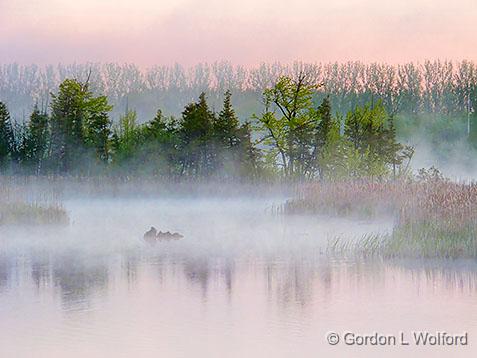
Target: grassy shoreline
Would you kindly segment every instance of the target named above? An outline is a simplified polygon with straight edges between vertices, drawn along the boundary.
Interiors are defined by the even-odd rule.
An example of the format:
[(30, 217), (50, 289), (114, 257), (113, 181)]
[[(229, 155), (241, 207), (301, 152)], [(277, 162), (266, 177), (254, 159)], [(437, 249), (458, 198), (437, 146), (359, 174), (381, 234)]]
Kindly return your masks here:
[(274, 208), (274, 212), (286, 215), (322, 215), (372, 219), (384, 217), (393, 219), (393, 228), (390, 233), (380, 234), (371, 233), (357, 240), (351, 241), (340, 238), (331, 239), (327, 251), (331, 254), (347, 254), (378, 255), (386, 257), (467, 258), (477, 258), (477, 183), (458, 183), (447, 180), (438, 175), (421, 175), (412, 179), (393, 181), (362, 180), (331, 182), (285, 183), (235, 183), (221, 182), (164, 182), (151, 179), (135, 180), (131, 179), (83, 178), (0, 177), (0, 225), (63, 225), (69, 222), (68, 215), (61, 203), (64, 198), (134, 195), (138, 197), (190, 195), (222, 198), (253, 193), (258, 198), (269, 195), (288, 196), (294, 192), (294, 197), (280, 207)]
[(37, 190), (26, 182), (21, 180), (13, 180), (13, 178), (6, 178), (4, 177), (0, 179), (0, 227), (6, 225), (65, 225), (69, 223), (69, 218), (67, 213), (63, 206), (60, 199), (53, 189), (49, 190)]
[(330, 241), (329, 253), (356, 253), (366, 255), (381, 255), (387, 257), (407, 257), (446, 258), (477, 257), (477, 183), (456, 183), (440, 178), (427, 178), (402, 181), (355, 181), (311, 184), (301, 189), (296, 198), (285, 203), (283, 210), (285, 214), (325, 214), (337, 216), (375, 217), (381, 215), (391, 216), (394, 220), (394, 226), (391, 234), (369, 235), (354, 241), (337, 238)]

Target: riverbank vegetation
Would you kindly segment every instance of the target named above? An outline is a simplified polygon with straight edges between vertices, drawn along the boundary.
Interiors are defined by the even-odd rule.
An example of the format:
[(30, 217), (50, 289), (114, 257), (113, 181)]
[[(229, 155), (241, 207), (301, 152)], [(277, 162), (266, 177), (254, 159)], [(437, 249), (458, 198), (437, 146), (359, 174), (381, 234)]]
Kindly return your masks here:
[(68, 214), (61, 204), (61, 200), (51, 188), (43, 187), (38, 191), (35, 185), (28, 181), (16, 178), (0, 177), (0, 226), (5, 225), (66, 225), (69, 221)]
[(152, 176), (169, 179), (180, 178), (199, 178), (259, 180), (282, 179), (290, 180), (400, 176), (406, 172), (413, 154), (413, 148), (404, 146), (397, 142), (394, 120), (381, 100), (356, 107), (344, 116), (334, 114), (330, 98), (325, 96), (319, 104), (315, 103), (315, 96), (321, 85), (316, 82), (313, 72), (302, 70), (293, 77), (281, 77), (274, 85), (263, 92), (263, 106), (261, 113), (252, 115), (250, 122), (240, 123), (231, 102), (232, 94), (227, 90), (221, 111), (215, 112), (210, 107), (205, 93), (200, 94), (198, 100), (187, 105), (179, 118), (165, 116), (159, 108), (154, 118), (143, 124), (138, 124), (136, 112), (128, 109), (115, 124), (108, 115), (111, 108), (107, 96), (92, 94), (88, 80), (83, 83), (70, 79), (64, 81), (52, 98), (49, 112), (35, 107), (28, 121), (22, 123), (13, 121), (5, 104), (0, 103), (0, 169), (4, 173), (30, 175), (66, 175), (91, 176), (97, 175)]
[(296, 198), (287, 202), (283, 209), (286, 214), (302, 214), (306, 213), (345, 216), (352, 216), (360, 218), (380, 217), (391, 217), (395, 223), (390, 234), (371, 234), (357, 240), (345, 240), (341, 238), (332, 238), (329, 248), (332, 253), (360, 253), (366, 255), (381, 255), (389, 257), (477, 257), (477, 183), (456, 183), (445, 179), (434, 167), (429, 170), (421, 170), (417, 177), (394, 181), (372, 181), (368, 180), (311, 184), (302, 189)]

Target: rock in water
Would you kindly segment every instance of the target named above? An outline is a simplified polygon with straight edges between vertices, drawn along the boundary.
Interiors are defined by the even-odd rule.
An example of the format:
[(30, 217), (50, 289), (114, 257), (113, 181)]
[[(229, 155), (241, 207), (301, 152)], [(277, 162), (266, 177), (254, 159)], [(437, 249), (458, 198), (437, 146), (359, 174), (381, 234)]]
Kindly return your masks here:
[(153, 245), (159, 241), (163, 241), (178, 240), (182, 239), (184, 236), (176, 232), (174, 233), (168, 232), (170, 231), (164, 232), (161, 231), (157, 232), (157, 230), (153, 227), (151, 227), (149, 231), (147, 231), (144, 235), (144, 241), (148, 243)]
[(178, 240), (183, 238), (183, 235), (182, 235), (178, 233), (170, 233), (169, 231), (165, 232), (159, 231), (156, 236), (158, 241), (163, 241), (163, 240), (167, 241), (172, 240)]
[(184, 236), (178, 233), (173, 233), (172, 236), (173, 239), (176, 240), (182, 239)]
[(144, 238), (145, 241), (151, 244), (152, 244), (156, 243), (157, 239), (157, 230), (153, 227), (151, 227), (150, 230), (145, 233), (143, 238)]

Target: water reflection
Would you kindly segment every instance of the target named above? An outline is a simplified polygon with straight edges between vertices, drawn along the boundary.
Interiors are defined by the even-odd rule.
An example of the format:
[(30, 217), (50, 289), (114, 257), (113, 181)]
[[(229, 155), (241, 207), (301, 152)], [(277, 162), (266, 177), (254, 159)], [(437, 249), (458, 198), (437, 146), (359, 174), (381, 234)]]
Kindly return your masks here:
[(7, 255), (0, 254), (0, 289), (2, 289), (2, 287), (6, 286), (9, 280), (10, 274), (11, 264), (6, 260), (8, 260), (6, 256)]
[(418, 288), (424, 285), (437, 291), (442, 290), (454, 293), (461, 293), (461, 294), (477, 292), (477, 263), (473, 260), (452, 260), (448, 261), (436, 260), (428, 260), (424, 262), (419, 262), (406, 260), (394, 261), (394, 266), (399, 268), (405, 272), (409, 273), (410, 278)]
[(35, 285), (38, 289), (49, 285), (51, 281), (51, 277), (49, 256), (45, 254), (41, 256), (33, 256), (31, 260), (31, 276), (33, 281)]
[(306, 306), (312, 300), (313, 294), (313, 288), (315, 281), (319, 276), (318, 267), (322, 265), (315, 266), (297, 261), (293, 260), (290, 262), (278, 262), (266, 263), (265, 273), (267, 278), (266, 282), (268, 294), (271, 299), (276, 299), (282, 308), (292, 305)]
[(202, 297), (206, 300), (208, 291), (209, 281), (211, 274), (209, 270), (209, 261), (205, 258), (191, 258), (183, 262), (183, 271), (186, 279), (194, 285), (198, 285), (201, 290)]
[(52, 286), (59, 290), (64, 309), (70, 309), (80, 304), (87, 305), (92, 295), (107, 295), (111, 276), (117, 285), (125, 284), (129, 290), (134, 290), (138, 282), (152, 279), (166, 289), (175, 282), (188, 282), (188, 293), (196, 292), (202, 300), (207, 300), (209, 295), (220, 291), (230, 299), (235, 294), (235, 290), (243, 290), (247, 283), (256, 282), (269, 301), (274, 301), (283, 309), (292, 306), (306, 307), (316, 301), (329, 302), (343, 292), (378, 291), (386, 290), (390, 286), (404, 285), (414, 290), (414, 294), (434, 293), (454, 295), (474, 295), (477, 291), (477, 263), (470, 261), (394, 261), (350, 259), (338, 260), (327, 257), (247, 257), (211, 257), (188, 255), (146, 254), (142, 251), (124, 253), (118, 257), (106, 256), (90, 257), (77, 252), (55, 253), (23, 253), (17, 257), (0, 255), (0, 288), (28, 285), (28, 279), (39, 290), (51, 292)]
[[(73, 250), (55, 251), (27, 251), (0, 257), (0, 330), (2, 334), (0, 352), (15, 353), (19, 346), (14, 344), (14, 336), (27, 338), (32, 350), (39, 349), (51, 354), (52, 346), (42, 345), (47, 336), (59, 353), (50, 356), (63, 356), (80, 340), (81, 344), (91, 343), (90, 352), (99, 352), (88, 356), (107, 356), (115, 346), (123, 348), (126, 356), (187, 356), (195, 351), (211, 352), (207, 340), (213, 338), (213, 347), (224, 354), (237, 342), (248, 342), (244, 355), (265, 356), (267, 351), (275, 356), (288, 356), (295, 350), (303, 356), (323, 348), (322, 335), (331, 329), (381, 329), (392, 332), (408, 327), (471, 330), (476, 319), (477, 277), (477, 263), (470, 261), (393, 261), (352, 259), (340, 260), (315, 254), (289, 255), (207, 256), (200, 253), (171, 251), (165, 248), (154, 252), (139, 249), (94, 256)], [(454, 303), (443, 313), (439, 308), (450, 299)], [(46, 326), (44, 330), (33, 329), (32, 321)], [(122, 347), (120, 341), (130, 336), (135, 339)], [(184, 347), (183, 335), (188, 337), (190, 349)], [(142, 345), (139, 351), (130, 349)], [(219, 349), (216, 342), (225, 345)]]
[(120, 275), (125, 278), (129, 289), (134, 289), (138, 276), (139, 267), (141, 263), (140, 257), (136, 254), (129, 252), (127, 252), (120, 256)]
[(108, 284), (108, 269), (107, 264), (103, 258), (98, 258), (82, 257), (76, 253), (72, 252), (64, 255), (60, 255), (54, 258), (51, 264), (52, 277), (55, 287), (60, 287), (63, 306), (67, 310), (73, 309), (78, 310), (89, 308), (90, 304), (90, 299), (93, 294), (100, 294), (105, 291)]

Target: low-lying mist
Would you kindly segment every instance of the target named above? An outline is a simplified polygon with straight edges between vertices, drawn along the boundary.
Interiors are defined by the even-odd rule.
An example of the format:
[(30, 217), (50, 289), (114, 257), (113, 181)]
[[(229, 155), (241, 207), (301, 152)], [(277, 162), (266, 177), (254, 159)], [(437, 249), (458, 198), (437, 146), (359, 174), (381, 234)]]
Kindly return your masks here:
[[(0, 226), (2, 240), (1, 251), (43, 250), (58, 252), (73, 250), (91, 255), (101, 255), (128, 252), (134, 252), (147, 255), (151, 253), (155, 255), (216, 256), (235, 257), (268, 255), (311, 254), (322, 255), (326, 250), (327, 241), (335, 235), (345, 235), (349, 237), (357, 237), (371, 231), (387, 231), (392, 223), (383, 219), (373, 222), (361, 220), (322, 218), (310, 215), (285, 217), (276, 210), (288, 198), (284, 192), (265, 195), (249, 194), (226, 196), (218, 194), (214, 197), (189, 192), (153, 195), (149, 198), (133, 195), (133, 190), (127, 195), (108, 196), (104, 194), (97, 197), (85, 195), (81, 199), (77, 196), (63, 198), (62, 204), (69, 216), (70, 224), (66, 226)], [(182, 240), (171, 242), (160, 242), (153, 246), (146, 244), (142, 238), (144, 234), (152, 226), (163, 231), (177, 232), (185, 236)], [(216, 186), (217, 194), (222, 190)]]
[[(371, 234), (390, 234), (396, 219), (389, 215), (345, 216), (306, 212), (289, 213), (283, 208), (293, 200), (304, 183), (286, 184), (178, 183), (155, 183), (151, 180), (123, 180), (56, 178), (12, 178), (6, 187), (15, 188), (9, 197), (29, 203), (37, 202), (40, 208), (52, 203), (60, 206), (68, 216), (68, 223), (32, 224), (0, 224), (0, 356), (97, 357), (111, 356), (229, 356), (231, 351), (250, 356), (290, 357), (293, 353), (311, 357), (318, 351), (328, 356), (330, 345), (321, 343), (330, 329), (342, 331), (352, 328), (363, 332), (370, 329), (370, 316), (383, 331), (393, 332), (431, 323), (456, 332), (465, 329), (474, 334), (477, 269), (474, 260), (409, 259), (374, 257), (355, 255), (334, 256), (328, 249), (330, 241), (337, 237), (353, 240)], [(152, 226), (162, 231), (178, 232), (184, 236), (182, 240), (160, 241), (153, 245), (143, 241), (143, 234)], [(342, 205), (343, 197), (327, 189), (330, 207)], [(442, 315), (442, 308), (450, 295), (454, 301)], [(363, 201), (356, 190), (349, 196), (358, 203)], [(343, 191), (339, 183), (328, 183), (336, 189)], [(369, 350), (363, 350), (363, 356), (368, 356)], [(312, 194), (304, 199), (315, 199)], [(216, 343), (210, 344), (211, 335)]]

